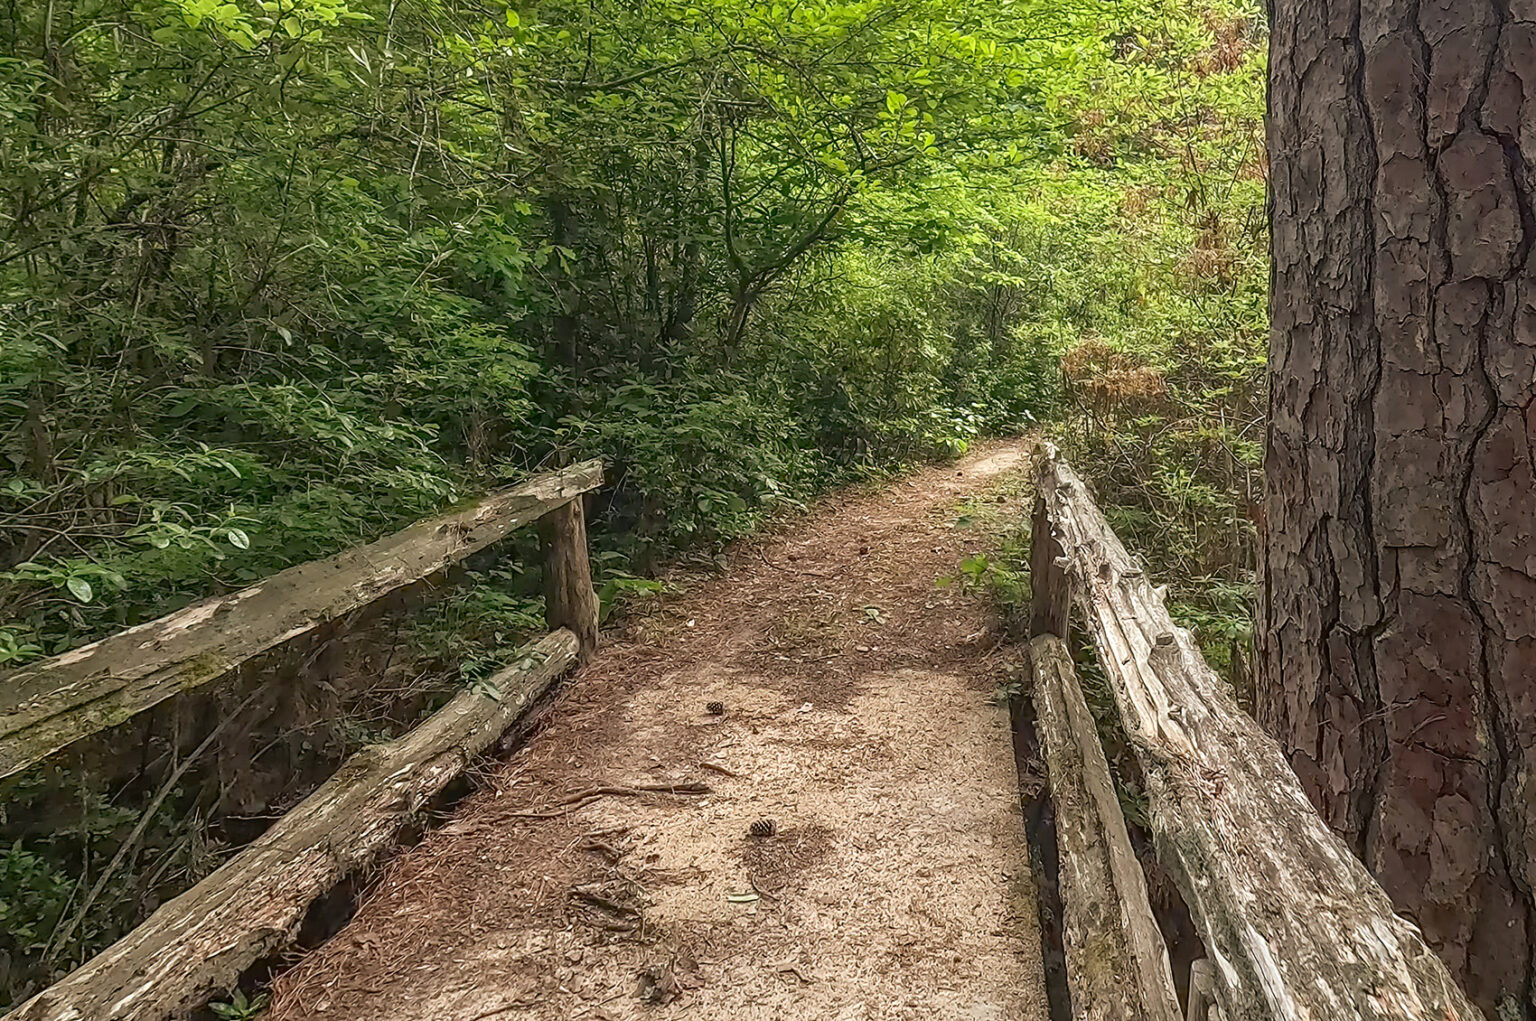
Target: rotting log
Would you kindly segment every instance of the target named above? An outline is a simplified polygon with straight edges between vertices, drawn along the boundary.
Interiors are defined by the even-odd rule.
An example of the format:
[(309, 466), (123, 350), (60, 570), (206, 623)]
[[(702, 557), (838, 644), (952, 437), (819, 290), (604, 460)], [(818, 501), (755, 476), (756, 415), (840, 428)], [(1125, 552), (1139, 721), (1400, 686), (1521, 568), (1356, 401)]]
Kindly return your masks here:
[(602, 482), (602, 464), (595, 460), (541, 476), (486, 498), (469, 508), (424, 521), (379, 540), (323, 560), (297, 565), (238, 592), (207, 600), (61, 655), (0, 676), (0, 778), (14, 774), (81, 738), (116, 725), (174, 695), (214, 681), (250, 659), (434, 573), (507, 536), (513, 530), (561, 508)]
[(562, 628), (572, 631), (580, 641), (582, 658), (587, 657), (596, 647), (600, 614), (599, 602), (592, 583), (584, 514), (579, 498), (544, 515), (538, 523), (544, 552), (544, 585), (546, 622), (552, 630)]
[(546, 636), (491, 680), (501, 697), (465, 690), (417, 728), (397, 739), (359, 751), (314, 793), (237, 856), (182, 895), (162, 906), (138, 928), (53, 986), (17, 1007), (4, 1021), (158, 1021), (183, 1017), (235, 983), (245, 968), (284, 947), (295, 934), (310, 904), (347, 876), (366, 867), (395, 844), (400, 830), (426, 803), (504, 733), (578, 656), (579, 644), (574, 634), (563, 630)]
[(1127, 736), (1144, 774), (1152, 833), (1159, 860), (1176, 880), (1213, 964), (1216, 999), (1227, 1021), (1283, 1019), (1287, 1021), (1471, 1021), (1481, 1018), (1414, 925), (1395, 914), (1388, 896), (1316, 813), (1277, 745), (1239, 707), (1203, 658), (1188, 631), (1175, 626), (1144, 570), (1126, 551), (1072, 469), (1050, 448), (1038, 467), (1038, 486), (1050, 519), (1049, 537), (1059, 544), (1074, 594), (1087, 618)]
[(1046, 763), (1055, 817), (1067, 976), (1074, 1021), (1181, 1021), (1167, 949), (1151, 910), (1143, 870), (1133, 850), (1094, 720), (1086, 704), (1065, 641), (1053, 634), (1041, 634), (1030, 642), (1036, 723)]

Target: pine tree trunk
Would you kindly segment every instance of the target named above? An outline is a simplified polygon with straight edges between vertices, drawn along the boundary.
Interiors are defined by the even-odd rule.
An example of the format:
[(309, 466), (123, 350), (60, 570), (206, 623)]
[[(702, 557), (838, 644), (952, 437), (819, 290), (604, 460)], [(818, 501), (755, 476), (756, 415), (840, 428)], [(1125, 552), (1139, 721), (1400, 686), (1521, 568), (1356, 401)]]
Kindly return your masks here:
[(1536, 0), (1274, 0), (1270, 104), (1274, 259), (1265, 553), (1257, 708), (1328, 821), (1349, 840), (1404, 913), (1417, 920), (1473, 998), (1496, 1018), (1532, 1018), (1536, 859), (1536, 270), (1531, 261), (1536, 150)]

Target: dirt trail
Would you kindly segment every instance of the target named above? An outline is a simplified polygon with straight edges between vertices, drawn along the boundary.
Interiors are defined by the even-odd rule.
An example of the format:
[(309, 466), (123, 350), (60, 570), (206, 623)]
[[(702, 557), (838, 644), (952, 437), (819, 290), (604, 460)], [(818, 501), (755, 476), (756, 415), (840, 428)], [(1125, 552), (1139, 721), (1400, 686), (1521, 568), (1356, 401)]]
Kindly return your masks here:
[[(544, 725), (444, 827), (395, 861), (350, 925), (277, 982), (271, 1020), (476, 1021), (483, 1019), (963, 1019), (1007, 1021), (1047, 1017), (1035, 913), (1007, 713), (991, 701), (1004, 670), (998, 625), (984, 597), (934, 585), (967, 554), (987, 549), (1001, 523), (1022, 514), (1018, 496), (1027, 443), (987, 445), (956, 465), (929, 469), (869, 495), (839, 495), (821, 503), (782, 536), (736, 549), (724, 576), (695, 583), (606, 647), (570, 681)], [(627, 793), (562, 804), (592, 788), (707, 784), (707, 794)], [(750, 824), (773, 819), (773, 836), (751, 838)]]

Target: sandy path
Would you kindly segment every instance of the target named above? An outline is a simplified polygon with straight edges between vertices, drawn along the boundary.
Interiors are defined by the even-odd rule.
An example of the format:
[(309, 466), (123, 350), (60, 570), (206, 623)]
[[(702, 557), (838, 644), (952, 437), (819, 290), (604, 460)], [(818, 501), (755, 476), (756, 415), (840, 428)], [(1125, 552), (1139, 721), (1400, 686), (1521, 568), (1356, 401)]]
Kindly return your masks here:
[[(1045, 1019), (1046, 1013), (1032, 891), (1006, 710), (990, 702), (1003, 671), (997, 623), (984, 598), (935, 585), (965, 554), (988, 549), (995, 524), (1022, 513), (1017, 494), (1027, 445), (988, 445), (955, 466), (929, 469), (870, 495), (831, 497), (776, 538), (735, 550), (724, 576), (694, 583), (611, 643), (569, 683), (543, 726), (444, 827), (394, 861), (353, 922), (277, 982), (272, 1020), (477, 1021), (481, 1019), (947, 1019)], [(573, 809), (560, 801), (595, 786), (707, 783), (708, 794), (605, 796)], [(753, 839), (747, 829), (757, 819), (773, 819), (775, 835)], [(984, 501), (956, 524), (964, 499)], [(723, 717), (705, 711), (716, 699), (727, 707)]]

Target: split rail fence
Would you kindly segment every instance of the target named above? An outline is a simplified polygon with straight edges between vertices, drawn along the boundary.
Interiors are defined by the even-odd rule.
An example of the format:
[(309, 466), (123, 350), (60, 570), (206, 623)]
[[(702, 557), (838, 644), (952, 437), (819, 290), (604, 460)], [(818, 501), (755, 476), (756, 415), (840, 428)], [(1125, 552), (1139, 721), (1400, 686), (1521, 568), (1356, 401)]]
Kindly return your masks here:
[(180, 692), (214, 682), (249, 660), (429, 576), (537, 521), (544, 549), (546, 618), (550, 630), (489, 681), (500, 696), (466, 690), (407, 734), (356, 753), (322, 786), (223, 866), (157, 910), (131, 933), (7, 1015), (4, 1021), (156, 1021), (185, 1017), (236, 984), (243, 970), (289, 944), (313, 902), (394, 845), (402, 829), (429, 801), (509, 729), (567, 668), (591, 651), (598, 635), (598, 600), (591, 581), (581, 495), (602, 484), (601, 462), (589, 461), (491, 495), (468, 508), (419, 523), (382, 539), (330, 558), (296, 566), (241, 591), (212, 599), (0, 678), (0, 778), (21, 771), (75, 741), (112, 727)]
[(1471, 1021), (1480, 1017), (1413, 924), (1395, 914), (1387, 895), (1314, 810), (1279, 747), (1240, 707), (1204, 659), (1188, 631), (1173, 624), (1161, 594), (1116, 536), (1084, 485), (1055, 449), (1048, 446), (1038, 466), (1031, 559), (1033, 591), (1031, 656), (1037, 719), (1056, 815), (1068, 985), (1075, 1019), (1180, 1020), (1166, 946), (1153, 919), (1142, 869), (1132, 848), (1102, 746), (1066, 644), (1070, 614), (1080, 609), (1111, 690), (1119, 721), (1143, 776), (1157, 861), (1173, 876), (1209, 956), (1192, 969), (1187, 1021)]

